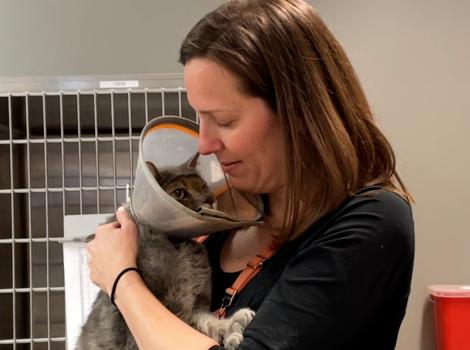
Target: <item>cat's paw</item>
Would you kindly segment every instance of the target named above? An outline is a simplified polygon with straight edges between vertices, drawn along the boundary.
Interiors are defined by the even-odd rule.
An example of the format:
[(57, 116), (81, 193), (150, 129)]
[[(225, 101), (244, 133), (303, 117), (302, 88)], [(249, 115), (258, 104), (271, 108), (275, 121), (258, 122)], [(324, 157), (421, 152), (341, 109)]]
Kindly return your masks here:
[(227, 321), (229, 321), (229, 325), (226, 330), (224, 337), (224, 344), (225, 348), (229, 350), (236, 349), (239, 345), (243, 339), (243, 333), (245, 329), (251, 321), (255, 315), (254, 311), (248, 308), (244, 308), (239, 310), (232, 315)]
[(230, 318), (231, 321), (243, 327), (244, 328), (249, 324), (254, 317), (256, 312), (248, 308), (244, 308), (235, 312)]
[(237, 348), (239, 348), (238, 347), (243, 339), (244, 339), (243, 334), (239, 333), (233, 333), (229, 335), (227, 339), (224, 339), (224, 348), (228, 350), (233, 350)]

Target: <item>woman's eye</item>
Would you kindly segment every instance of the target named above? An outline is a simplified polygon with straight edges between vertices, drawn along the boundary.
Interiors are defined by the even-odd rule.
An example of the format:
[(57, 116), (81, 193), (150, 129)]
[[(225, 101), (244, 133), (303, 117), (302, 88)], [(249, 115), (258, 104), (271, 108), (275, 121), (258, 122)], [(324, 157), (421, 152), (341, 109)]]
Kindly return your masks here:
[(234, 122), (235, 121), (218, 121), (217, 124), (218, 126), (223, 127), (228, 127), (233, 126)]
[(181, 200), (185, 198), (186, 196), (186, 191), (183, 189), (177, 189), (173, 191), (172, 196), (177, 200)]

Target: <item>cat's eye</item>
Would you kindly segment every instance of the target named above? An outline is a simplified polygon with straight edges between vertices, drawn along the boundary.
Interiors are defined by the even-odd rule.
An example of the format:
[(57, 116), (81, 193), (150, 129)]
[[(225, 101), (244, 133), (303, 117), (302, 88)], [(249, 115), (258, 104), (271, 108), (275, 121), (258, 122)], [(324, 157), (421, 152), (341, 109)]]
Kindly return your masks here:
[(172, 192), (173, 197), (177, 200), (181, 200), (185, 198), (187, 194), (185, 190), (183, 189), (178, 188)]

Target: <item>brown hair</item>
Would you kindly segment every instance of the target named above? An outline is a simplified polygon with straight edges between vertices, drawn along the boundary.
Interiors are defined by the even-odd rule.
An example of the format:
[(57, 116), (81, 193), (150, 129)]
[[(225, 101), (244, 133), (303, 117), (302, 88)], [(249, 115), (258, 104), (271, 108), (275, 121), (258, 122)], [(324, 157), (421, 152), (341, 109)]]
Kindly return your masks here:
[(344, 51), (312, 6), (301, 0), (234, 0), (226, 3), (207, 15), (195, 25), (183, 42), (180, 52), (180, 61), (183, 65), (195, 56), (211, 59), (239, 77), (244, 93), (265, 99), (279, 118), (284, 132), (286, 154), (291, 156), (286, 160), (287, 188), (287, 206), (281, 239), (285, 239), (306, 229), (312, 222), (334, 209), (349, 196), (365, 185), (379, 184), (396, 192), (409, 201), (411, 197), (396, 171), (396, 160), (391, 146), (376, 124), (361, 85)]

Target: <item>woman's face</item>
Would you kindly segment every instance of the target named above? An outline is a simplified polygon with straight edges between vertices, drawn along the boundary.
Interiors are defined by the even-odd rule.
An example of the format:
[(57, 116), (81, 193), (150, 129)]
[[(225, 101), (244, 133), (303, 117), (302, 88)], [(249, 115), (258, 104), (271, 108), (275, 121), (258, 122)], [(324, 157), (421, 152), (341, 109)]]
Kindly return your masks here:
[(184, 73), (185, 82), (189, 102), (199, 115), (200, 130), (198, 150), (203, 155), (214, 153), (221, 164), (223, 171), (229, 175), (231, 184), (238, 189), (253, 193), (274, 193), (283, 190), (285, 183), (285, 174), (284, 170), (285, 158), (281, 125), (276, 115), (265, 101), (261, 98), (248, 96), (241, 91), (240, 84), (236, 76), (211, 60), (203, 58), (194, 58), (185, 64)]

